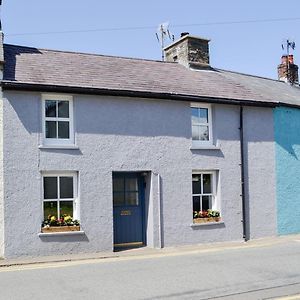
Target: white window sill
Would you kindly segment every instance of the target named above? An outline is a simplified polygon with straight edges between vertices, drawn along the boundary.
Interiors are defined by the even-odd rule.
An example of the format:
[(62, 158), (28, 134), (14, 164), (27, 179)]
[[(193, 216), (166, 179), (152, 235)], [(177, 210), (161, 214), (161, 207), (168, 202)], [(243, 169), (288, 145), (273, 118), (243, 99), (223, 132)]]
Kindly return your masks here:
[(221, 222), (213, 222), (197, 223), (193, 223), (189, 226), (194, 227), (199, 227), (206, 226), (219, 225), (223, 225), (224, 223), (224, 221), (219, 221)]
[(73, 150), (77, 150), (80, 148), (76, 145), (39, 145), (38, 149), (62, 149)]
[(86, 233), (83, 231), (68, 231), (64, 232), (59, 232), (43, 233), (38, 233), (39, 238), (40, 237), (53, 236), (64, 236), (79, 235), (83, 235)]
[(192, 150), (220, 150), (220, 146), (210, 145), (204, 145), (202, 146), (193, 146), (189, 149)]

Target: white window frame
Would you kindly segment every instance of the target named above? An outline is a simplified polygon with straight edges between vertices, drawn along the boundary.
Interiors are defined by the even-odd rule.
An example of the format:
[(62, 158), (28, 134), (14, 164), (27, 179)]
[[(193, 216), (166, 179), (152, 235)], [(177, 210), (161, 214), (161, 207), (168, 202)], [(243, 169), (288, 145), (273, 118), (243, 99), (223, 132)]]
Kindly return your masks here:
[[(42, 144), (46, 146), (63, 146), (74, 145), (75, 143), (74, 127), (73, 104), (73, 97), (69, 95), (51, 94), (43, 94), (42, 97), (42, 132), (43, 136), (42, 140)], [(69, 139), (51, 138), (46, 138), (46, 121), (68, 121), (69, 123)], [(46, 117), (46, 112), (45, 108), (46, 100), (61, 101), (68, 101), (69, 103), (69, 118), (53, 117)]]
[[(57, 202), (58, 218), (60, 218), (60, 202), (65, 201), (73, 201), (73, 220), (80, 220), (80, 211), (79, 190), (78, 177), (78, 173), (76, 172), (42, 172), (42, 220), (40, 221), (44, 221), (44, 202)], [(57, 199), (44, 199), (44, 177), (55, 177), (58, 179), (57, 182)], [(60, 196), (60, 182), (59, 177), (73, 177), (73, 198), (65, 198), (61, 199)]]
[[(208, 110), (208, 122), (199, 124), (200, 125), (208, 126), (209, 135), (209, 139), (207, 141), (195, 140), (192, 139), (192, 147), (195, 148), (199, 148), (207, 146), (212, 146), (213, 144), (213, 135), (212, 116), (212, 108), (210, 104), (197, 103), (193, 102), (190, 104), (190, 108), (203, 108)], [(192, 116), (190, 112), (191, 131), (192, 134)]]
[[(192, 192), (192, 206), (193, 204), (193, 197), (198, 196), (200, 197), (200, 210), (202, 210), (202, 197), (205, 196), (212, 196), (212, 208), (210, 209), (220, 211), (220, 200), (218, 194), (218, 181), (217, 177), (218, 175), (218, 171), (194, 171), (193, 170), (192, 175), (201, 175), (201, 188), (202, 194), (193, 194), (193, 189)], [(202, 179), (205, 174), (213, 175), (212, 176), (212, 193), (203, 193), (203, 179)]]

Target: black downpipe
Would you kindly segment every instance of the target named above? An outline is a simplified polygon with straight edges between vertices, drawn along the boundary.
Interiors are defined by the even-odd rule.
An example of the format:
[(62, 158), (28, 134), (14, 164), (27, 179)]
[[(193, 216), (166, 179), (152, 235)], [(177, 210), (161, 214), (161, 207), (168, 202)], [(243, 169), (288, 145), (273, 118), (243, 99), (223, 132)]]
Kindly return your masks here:
[(241, 187), (242, 207), (242, 213), (243, 233), (243, 238), (246, 242), (248, 240), (246, 230), (247, 230), (246, 225), (247, 227), (246, 220), (246, 208), (245, 189), (245, 174), (244, 155), (244, 144), (243, 125), (243, 106), (240, 106), (240, 146), (241, 160), (240, 164), (241, 170)]

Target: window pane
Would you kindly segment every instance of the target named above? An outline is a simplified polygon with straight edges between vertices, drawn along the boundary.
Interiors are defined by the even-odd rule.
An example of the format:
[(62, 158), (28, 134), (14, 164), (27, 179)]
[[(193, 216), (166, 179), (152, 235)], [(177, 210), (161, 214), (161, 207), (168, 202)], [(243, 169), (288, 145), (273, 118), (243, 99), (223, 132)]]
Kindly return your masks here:
[(69, 122), (67, 121), (59, 121), (58, 124), (58, 138), (65, 139), (69, 139)]
[(205, 211), (209, 209), (212, 209), (212, 202), (211, 200), (212, 196), (202, 196), (202, 210), (206, 210)]
[(203, 193), (206, 194), (211, 194), (212, 192), (212, 175), (210, 174), (203, 174)]
[(46, 138), (57, 138), (56, 126), (56, 122), (54, 121), (46, 121)]
[(46, 117), (56, 117), (56, 101), (50, 100), (46, 100), (45, 103), (45, 113)]
[(199, 126), (192, 126), (192, 140), (199, 140)]
[(124, 178), (113, 178), (113, 191), (116, 192), (123, 192), (124, 190)]
[(73, 219), (73, 201), (60, 201), (60, 217), (62, 217), (64, 215), (70, 215)]
[(199, 108), (191, 108), (192, 118), (192, 124), (198, 124), (199, 122)]
[(57, 177), (45, 177), (43, 178), (44, 192), (44, 199), (56, 199), (58, 198), (57, 189)]
[(193, 185), (193, 194), (201, 194), (201, 175), (197, 175), (195, 174), (194, 173), (192, 181)]
[(58, 101), (58, 117), (67, 118), (69, 118), (69, 101)]
[(209, 140), (209, 131), (208, 126), (201, 126), (197, 127), (199, 128), (199, 138), (197, 138), (203, 141), (205, 141)]
[(119, 206), (124, 205), (124, 192), (114, 192), (113, 195), (113, 205), (115, 206)]
[(193, 212), (195, 211), (199, 211), (201, 210), (200, 203), (200, 196), (194, 196), (193, 199)]
[(138, 205), (138, 192), (126, 192), (125, 195), (125, 201), (126, 205)]
[(44, 220), (48, 219), (49, 216), (56, 216), (54, 217), (58, 218), (57, 209), (57, 201), (53, 201), (49, 202), (44, 202)]
[(60, 197), (61, 199), (66, 198), (73, 198), (73, 177), (60, 177)]
[(206, 108), (200, 108), (199, 111), (200, 117), (199, 119), (200, 123), (208, 123), (208, 109)]
[(138, 189), (138, 187), (137, 178), (125, 178), (125, 187), (126, 191), (137, 191)]

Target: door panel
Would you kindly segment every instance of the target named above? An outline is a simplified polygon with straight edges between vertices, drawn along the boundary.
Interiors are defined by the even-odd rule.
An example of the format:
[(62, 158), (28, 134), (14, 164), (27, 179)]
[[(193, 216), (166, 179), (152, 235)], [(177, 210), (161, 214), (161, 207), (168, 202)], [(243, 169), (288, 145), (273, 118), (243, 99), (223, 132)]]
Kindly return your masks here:
[(115, 246), (132, 243), (144, 244), (144, 211), (143, 207), (144, 201), (144, 193), (143, 178), (137, 173), (113, 173), (113, 198), (114, 220), (114, 242)]

